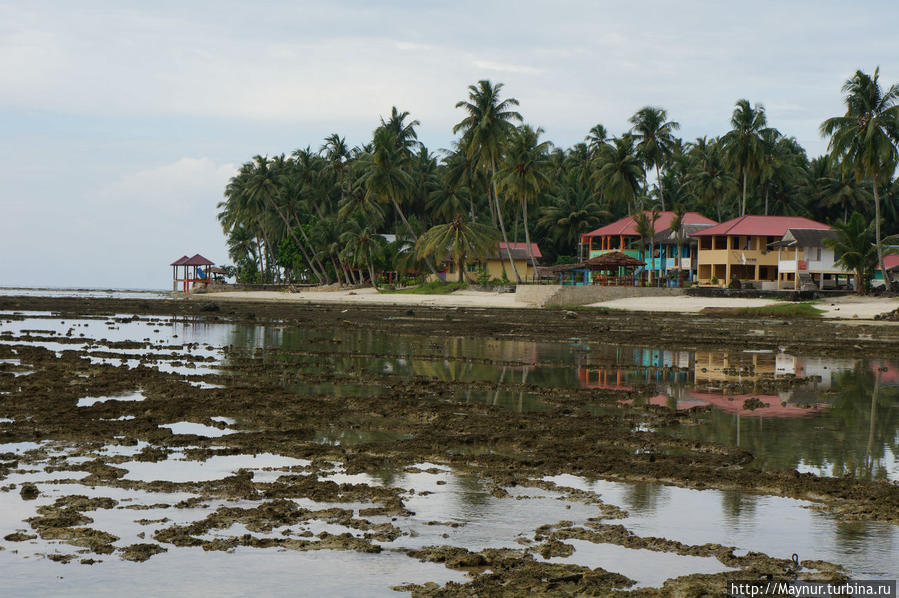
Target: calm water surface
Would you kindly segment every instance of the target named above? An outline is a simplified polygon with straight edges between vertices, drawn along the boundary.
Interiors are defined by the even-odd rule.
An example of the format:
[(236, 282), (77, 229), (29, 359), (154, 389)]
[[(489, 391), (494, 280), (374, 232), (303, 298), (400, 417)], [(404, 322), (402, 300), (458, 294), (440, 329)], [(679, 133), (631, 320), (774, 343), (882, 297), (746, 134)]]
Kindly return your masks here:
[[(353, 329), (304, 329), (278, 324), (263, 326), (206, 322), (181, 318), (144, 318), (126, 321), (127, 315), (66, 320), (34, 313), (12, 320), (10, 312), (0, 312), (0, 343), (34, 342), (55, 351), (103, 349), (101, 341), (143, 340), (168, 352), (209, 356), (215, 360), (190, 369), (163, 363), (154, 366), (186, 377), (218, 370), (226, 350), (285, 349), (283, 359), (299, 370), (425, 377), (442, 380), (531, 385), (550, 388), (646, 389), (635, 403), (674, 410), (707, 407), (698, 424), (679, 426), (662, 432), (750, 449), (758, 467), (899, 480), (899, 363), (877, 359), (837, 359), (759, 351), (704, 352), (587, 344), (578, 339), (552, 343), (385, 335)], [(477, 550), (487, 547), (516, 547), (540, 525), (567, 519), (578, 525), (597, 515), (596, 508), (566, 500), (564, 493), (515, 489), (512, 498), (495, 498), (476, 480), (440, 467), (438, 473), (380, 472), (349, 477), (336, 470), (328, 479), (388, 485), (417, 491), (405, 501), (415, 515), (394, 523), (411, 534), (383, 544), (386, 551), (377, 555), (332, 551), (298, 553), (240, 549), (231, 554), (176, 548), (137, 565), (112, 558), (91, 567), (53, 563), (37, 555), (57, 549), (39, 540), (0, 552), (0, 565), (7, 588), (15, 595), (119, 595), (124, 584), (139, 592), (166, 591), (223, 595), (280, 594), (294, 590), (298, 574), (311, 594), (395, 595), (389, 586), (406, 582), (465, 580), (465, 575), (406, 557), (398, 550), (447, 543)], [(809, 507), (809, 502), (737, 492), (687, 490), (654, 484), (632, 484), (559, 476), (548, 481), (590, 491), (630, 512), (622, 523), (638, 535), (667, 537), (691, 544), (718, 543), (786, 558), (796, 551), (802, 559), (823, 559), (846, 564), (856, 577), (899, 578), (899, 527), (884, 524), (843, 522)], [(670, 576), (725, 570), (718, 561), (573, 541), (575, 555), (557, 560), (620, 571), (643, 585), (658, 585)], [(220, 479), (241, 468), (256, 470), (259, 480), (277, 477), (270, 469), (304, 464), (278, 455), (237, 455), (196, 462), (175, 451), (159, 463), (126, 462), (127, 479), (180, 481)], [(84, 472), (45, 472), (40, 462), (33, 471), (11, 475), (3, 484), (33, 481), (42, 489), (40, 500), (24, 503), (16, 492), (0, 493), (0, 536), (28, 526), (22, 522), (39, 506), (67, 494), (92, 494), (86, 487), (57, 482)], [(546, 409), (537, 393), (497, 390), (463, 392), (454, 398), (518, 411)], [(315, 432), (316, 441), (336, 445), (397, 440), (388, 433), (340, 429), (339, 424)], [(331, 393), (337, 396), (368, 396), (381, 390), (363, 383), (313, 385), (287, 382), (287, 387), (299, 393)], [(122, 546), (133, 542), (137, 531), (153, 532), (112, 510), (96, 517), (97, 526), (122, 537)], [(170, 422), (169, 427), (212, 436), (231, 432), (190, 422)], [(119, 350), (122, 359), (94, 358), (134, 366), (144, 349)], [(121, 397), (85, 397), (82, 404), (115, 399), (140, 405), (140, 393)], [(24, 453), (38, 446), (35, 442), (0, 446), (0, 452)], [(135, 492), (128, 498), (153, 504), (163, 499), (157, 494)], [(169, 510), (140, 514), (142, 518), (173, 517)], [(83, 343), (54, 342), (54, 336), (84, 339)], [(432, 521), (456, 521), (460, 527), (426, 525)], [(188, 514), (198, 520), (218, 505)], [(98, 488), (97, 497), (126, 491)], [(53, 449), (64, 459), (66, 446)]]

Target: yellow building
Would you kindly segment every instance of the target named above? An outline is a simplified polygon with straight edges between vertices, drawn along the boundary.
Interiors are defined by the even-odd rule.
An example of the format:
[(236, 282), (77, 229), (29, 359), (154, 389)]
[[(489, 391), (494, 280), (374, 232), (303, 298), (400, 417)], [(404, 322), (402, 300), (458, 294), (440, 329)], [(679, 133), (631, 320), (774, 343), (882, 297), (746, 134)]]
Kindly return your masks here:
[(739, 280), (743, 286), (751, 286), (762, 289), (777, 290), (779, 267), (778, 251), (768, 246), (781, 240), (788, 229), (805, 229), (828, 230), (830, 226), (802, 217), (746, 215), (697, 232), (690, 235), (698, 240), (697, 263), (697, 282), (702, 285), (728, 286), (733, 278)]
[[(534, 280), (537, 262), (542, 256), (536, 243), (531, 243), (531, 249), (535, 262), (531, 262), (526, 243), (509, 243), (508, 250), (505, 243), (500, 242), (495, 253), (489, 256), (482, 262), (478, 260), (470, 262), (466, 265), (468, 278), (476, 279), (481, 275), (482, 268), (486, 268), (487, 275), (492, 279), (503, 279), (504, 269), (507, 278), (512, 282), (516, 279), (509, 260), (509, 253), (522, 280)], [(448, 259), (444, 264), (444, 269), (437, 274), (440, 278), (447, 281), (454, 281), (458, 279), (457, 264)]]

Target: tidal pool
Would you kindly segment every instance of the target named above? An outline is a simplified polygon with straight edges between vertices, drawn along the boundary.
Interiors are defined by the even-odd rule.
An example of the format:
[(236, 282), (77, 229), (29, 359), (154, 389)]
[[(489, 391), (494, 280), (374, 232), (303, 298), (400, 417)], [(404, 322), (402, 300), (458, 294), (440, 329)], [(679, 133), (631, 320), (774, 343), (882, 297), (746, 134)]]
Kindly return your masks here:
[[(140, 402), (140, 416), (115, 414), (94, 420), (108, 426), (92, 450), (56, 439), (0, 443), (0, 452), (11, 465), (0, 485), (17, 485), (0, 494), (0, 536), (34, 532), (27, 521), (59, 499), (75, 495), (115, 499), (116, 506), (84, 512), (94, 527), (117, 537), (113, 554), (98, 557), (51, 538), (3, 542), (0, 560), (8, 591), (15, 595), (120, 595), (122, 587), (149, 593), (281, 594), (296, 591), (296, 578), (310, 594), (396, 595), (391, 586), (404, 583), (466, 581), (467, 574), (408, 557), (404, 552), (442, 544), (477, 551), (487, 548), (532, 549), (538, 527), (566, 521), (577, 527), (603, 515), (600, 507), (560, 489), (493, 487), (472, 473), (429, 462), (398, 469), (375, 464), (362, 471), (266, 451), (255, 455), (226, 444), (246, 428), (290, 442), (350, 453), (413, 439), (405, 429), (391, 429), (391, 413), (366, 412), (366, 399), (391, 397), (392, 387), (414, 379), (429, 384), (416, 401), (451, 401), (460, 418), (494, 409), (511, 417), (561, 408), (547, 402), (572, 392), (631, 391), (619, 404), (602, 408), (633, 413), (637, 432), (654, 430), (639, 419), (657, 412), (689, 412), (680, 425), (658, 430), (673, 437), (740, 447), (752, 452), (752, 467), (899, 481), (899, 363), (876, 359), (836, 359), (762, 351), (703, 351), (586, 344), (579, 339), (557, 342), (387, 335), (345, 327), (323, 330), (278, 324), (213, 323), (190, 318), (115, 315), (63, 320), (50, 314), (1, 312), (0, 344), (43, 347), (58, 354), (79, 350), (93, 363), (134, 368), (141, 364), (191, 384), (217, 401), (201, 418), (183, 404), (183, 413), (167, 418), (149, 407), (137, 380), (133, 392), (80, 397), (70, 404), (84, 422), (107, 402)], [(596, 500), (626, 510), (626, 518), (612, 520), (639, 536), (661, 537), (696, 545), (715, 543), (783, 558), (820, 559), (845, 565), (854, 577), (899, 578), (899, 527), (875, 522), (847, 522), (813, 508), (810, 502), (734, 491), (692, 490), (657, 484), (613, 482), (562, 474), (545, 481), (589, 492)], [(138, 564), (121, 561), (118, 553), (131, 543), (156, 543), (152, 534), (171, 525), (189, 525), (223, 509), (252, 509), (276, 502), (281, 477), (328, 483), (350, 492), (358, 486), (399, 491), (407, 514), (361, 514), (377, 503), (287, 497), (302, 508), (325, 512), (345, 508), (351, 515), (310, 516), (308, 521), (256, 531), (243, 522), (201, 533), (199, 538), (226, 541), (252, 534), (265, 539), (345, 534), (359, 540), (369, 531), (358, 520), (397, 527), (398, 536), (374, 541), (381, 553), (334, 550), (306, 551), (234, 546), (222, 551), (162, 543), (166, 551)], [(297, 433), (253, 427), (254, 405), (243, 405), (235, 418), (226, 407), (230, 387), (254, 384), (254, 372), (229, 370), (245, 356), (261, 356), (276, 372), (277, 392), (353, 400), (360, 417), (354, 428), (339, 420)], [(568, 539), (574, 554), (547, 560), (621, 572), (642, 586), (657, 586), (673, 576), (727, 571), (719, 560)], [(187, 487), (230, 479), (252, 485), (254, 497), (207, 498)], [(130, 423), (137, 416), (173, 433), (170, 437), (123, 438), (113, 422)], [(3, 412), (13, 399), (26, 406), (28, 397), (0, 397), (0, 422), (5, 430), (21, 423)], [(491, 453), (500, 449), (475, 443), (452, 450)], [(68, 566), (43, 556), (76, 554)], [(36, 486), (37, 499), (20, 494), (25, 483)], [(192, 450), (236, 451), (193, 458)], [(89, 557), (103, 562), (83, 567), (77, 560)], [(156, 460), (140, 460), (155, 450), (163, 452)]]

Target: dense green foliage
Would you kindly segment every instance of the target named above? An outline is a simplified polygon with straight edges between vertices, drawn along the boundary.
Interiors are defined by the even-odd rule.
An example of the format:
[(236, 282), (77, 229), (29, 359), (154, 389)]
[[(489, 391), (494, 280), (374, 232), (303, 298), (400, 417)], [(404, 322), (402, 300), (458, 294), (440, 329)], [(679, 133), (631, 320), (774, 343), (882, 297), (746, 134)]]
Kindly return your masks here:
[[(540, 246), (545, 264), (570, 262), (578, 256), (580, 235), (630, 213), (665, 208), (700, 212), (721, 222), (744, 213), (800, 215), (833, 224), (847, 222), (854, 211), (873, 224), (878, 243), (899, 232), (899, 186), (894, 178), (899, 140), (899, 85), (883, 91), (877, 77), (859, 71), (843, 86), (846, 114), (826, 120), (820, 127), (830, 144), (830, 154), (810, 159), (795, 139), (775, 129), (762, 105), (738, 99), (730, 123), (716, 136), (684, 141), (675, 135), (680, 126), (661, 107), (647, 106), (637, 110), (620, 136), (610, 136), (604, 125), (593, 125), (582, 142), (564, 149), (540, 138), (544, 130), (524, 123), (516, 98), (502, 98), (503, 84), (480, 81), (468, 88), (467, 98), (455, 104), (462, 118), (453, 128), (453, 149), (432, 152), (418, 141), (418, 122), (396, 107), (378, 124), (369, 143), (351, 148), (337, 133), (327, 136), (316, 152), (309, 145), (288, 155), (252, 158), (228, 184), (217, 215), (228, 240), (229, 253), (242, 279), (260, 281), (281, 280), (357, 284), (391, 278), (406, 282), (440, 270), (445, 260), (484, 255), (485, 243), (534, 241)], [(505, 262), (510, 280), (523, 278), (511, 260)]]

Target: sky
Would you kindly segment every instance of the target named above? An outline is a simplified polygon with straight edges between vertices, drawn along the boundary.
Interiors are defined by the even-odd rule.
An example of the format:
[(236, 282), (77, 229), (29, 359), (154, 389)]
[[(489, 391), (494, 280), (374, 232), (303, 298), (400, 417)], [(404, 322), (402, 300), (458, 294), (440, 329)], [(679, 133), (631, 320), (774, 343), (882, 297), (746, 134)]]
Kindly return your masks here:
[(395, 105), (420, 121), (419, 139), (433, 151), (452, 145), (452, 126), (462, 118), (454, 103), (467, 97), (467, 86), (483, 79), (504, 83), (504, 94), (518, 99), (525, 122), (545, 128), (545, 137), (563, 149), (581, 141), (597, 122), (616, 135), (628, 130), (628, 117), (647, 104), (665, 108), (686, 140), (725, 133), (737, 99), (764, 104), (770, 125), (797, 139), (813, 157), (827, 149), (817, 132), (820, 121), (843, 112), (841, 85), (859, 68), (871, 73), (879, 64), (884, 84), (899, 82), (899, 50), (895, 38), (892, 2), (780, 1), (767, 2), (574, 0), (498, 2), (377, 1), (188, 1), (0, 0), (0, 286), (170, 288), (172, 260), (199, 252), (220, 265), (229, 261), (215, 211), (229, 177), (254, 154), (283, 154), (308, 145), (317, 151), (324, 137), (337, 131), (351, 146), (367, 142), (380, 117)]

